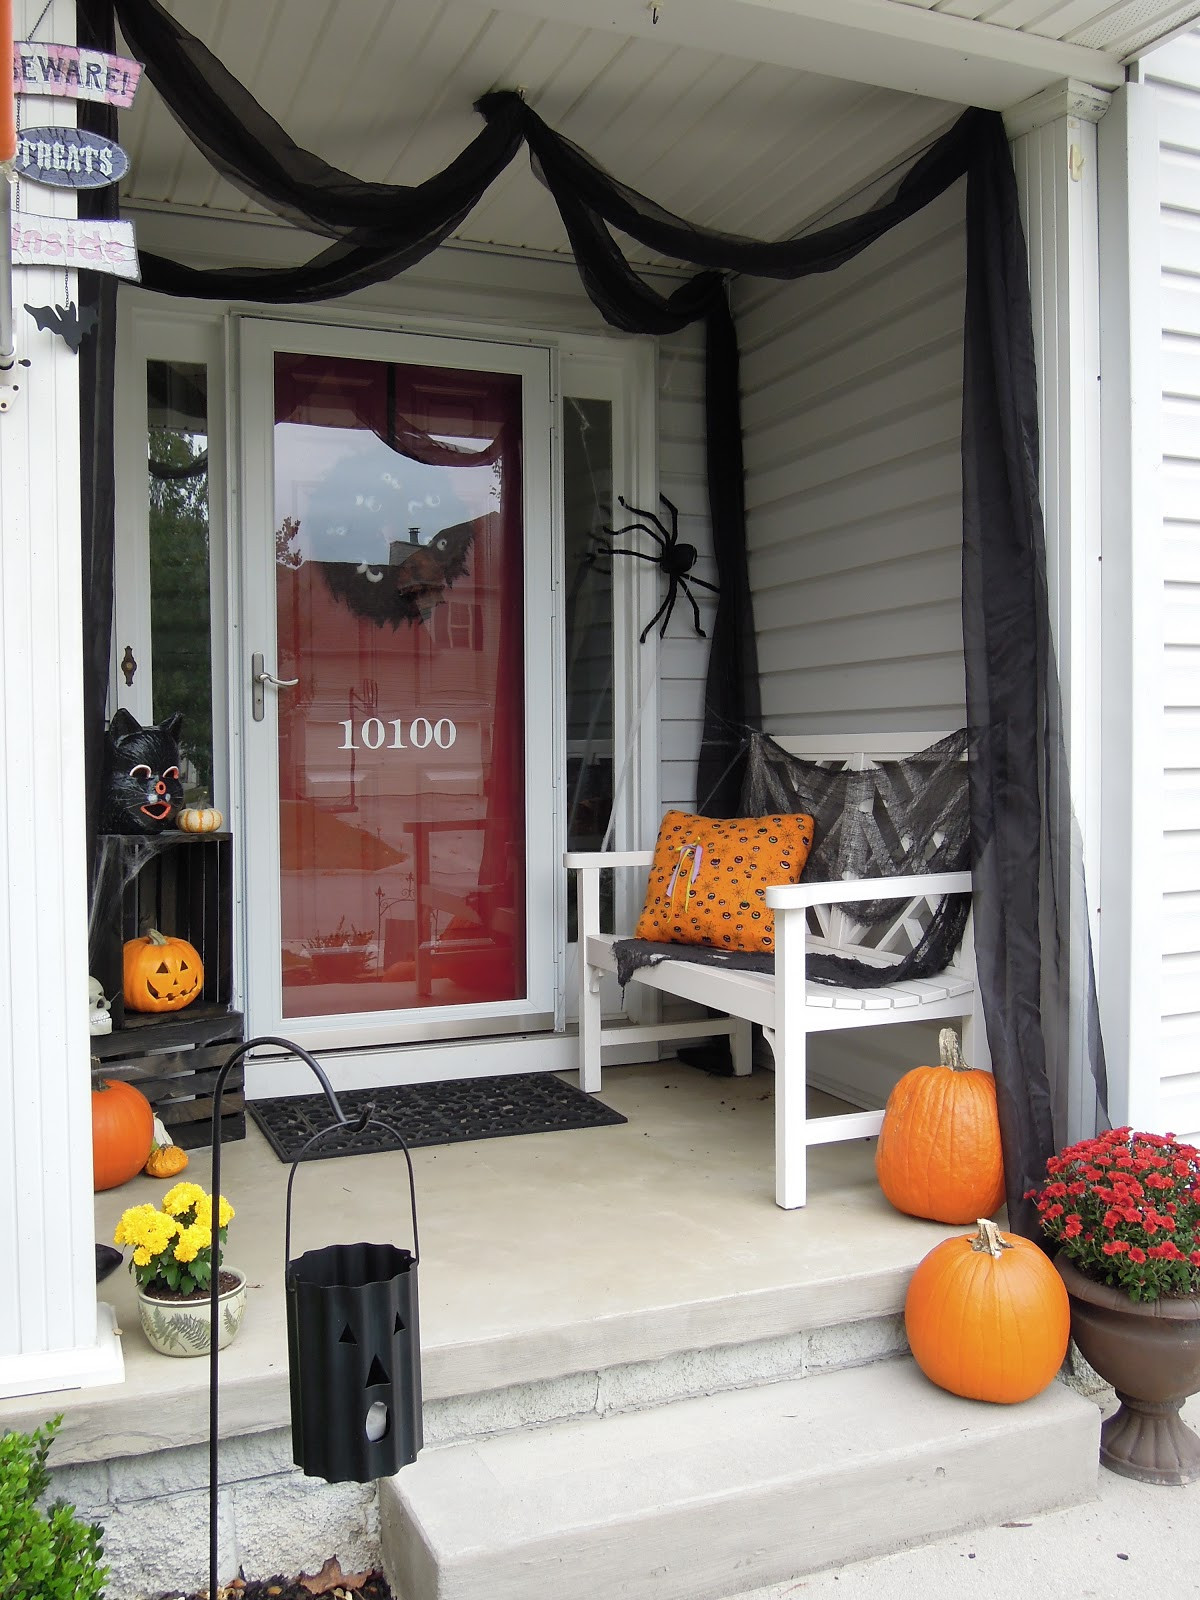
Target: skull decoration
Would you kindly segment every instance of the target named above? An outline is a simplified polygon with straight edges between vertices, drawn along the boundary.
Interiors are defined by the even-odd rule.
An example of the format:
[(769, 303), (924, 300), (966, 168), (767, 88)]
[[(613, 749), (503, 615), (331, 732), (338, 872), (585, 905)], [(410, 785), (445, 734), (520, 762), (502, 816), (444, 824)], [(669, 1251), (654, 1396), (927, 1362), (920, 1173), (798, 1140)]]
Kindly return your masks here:
[(101, 796), (100, 828), (105, 833), (156, 834), (170, 826), (185, 797), (180, 774), (179, 732), (183, 714), (176, 712), (159, 724), (143, 727), (127, 710), (117, 709), (107, 729)]
[(203, 983), (203, 965), (198, 952), (185, 940), (166, 936), (152, 928), (145, 936), (126, 941), (123, 948), (124, 998), (126, 1007), (135, 1012), (167, 1012), (182, 1009), (200, 996)]
[(109, 1008), (110, 1003), (104, 994), (102, 984), (94, 977), (89, 977), (89, 1031), (91, 1035), (109, 1034), (112, 1030), (112, 1019)]

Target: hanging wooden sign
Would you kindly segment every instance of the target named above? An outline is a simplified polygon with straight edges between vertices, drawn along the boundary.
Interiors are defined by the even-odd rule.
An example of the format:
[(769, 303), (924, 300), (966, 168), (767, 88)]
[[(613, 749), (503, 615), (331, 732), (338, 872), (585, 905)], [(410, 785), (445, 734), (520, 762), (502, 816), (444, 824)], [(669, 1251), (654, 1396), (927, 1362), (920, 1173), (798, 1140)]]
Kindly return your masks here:
[(15, 168), (18, 176), (46, 185), (75, 189), (104, 187), (120, 180), (128, 170), (128, 157), (122, 147), (98, 134), (67, 126), (47, 126), (20, 130), (17, 141)]
[(143, 70), (141, 64), (131, 59), (74, 46), (17, 40), (13, 50), (13, 93), (24, 96), (63, 97), (126, 107), (131, 105)]
[(12, 260), (19, 265), (92, 270), (140, 282), (140, 270), (133, 223), (125, 221), (52, 217), (13, 211), (12, 216)]

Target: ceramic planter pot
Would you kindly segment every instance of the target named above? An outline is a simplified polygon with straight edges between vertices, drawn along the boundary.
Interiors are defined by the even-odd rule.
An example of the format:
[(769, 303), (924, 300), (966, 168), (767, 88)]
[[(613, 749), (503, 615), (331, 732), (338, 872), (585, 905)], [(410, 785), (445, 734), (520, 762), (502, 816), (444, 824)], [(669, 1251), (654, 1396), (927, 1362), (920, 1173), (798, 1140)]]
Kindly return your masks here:
[[(150, 1345), (161, 1354), (179, 1357), (208, 1355), (211, 1347), (210, 1298), (206, 1291), (201, 1298), (186, 1300), (160, 1300), (139, 1287), (138, 1294), (139, 1312), (142, 1328)], [(246, 1279), (244, 1274), (229, 1267), (222, 1267), (222, 1272), (232, 1274), (237, 1280), (235, 1286), (223, 1292), (217, 1302), (219, 1325), (218, 1349), (223, 1349), (233, 1340), (241, 1324), (245, 1306)]]
[(1090, 1280), (1060, 1254), (1054, 1262), (1071, 1298), (1071, 1333), (1085, 1358), (1115, 1388), (1121, 1407), (1102, 1426), (1100, 1460), (1113, 1471), (1146, 1483), (1182, 1486), (1200, 1479), (1200, 1439), (1177, 1415), (1183, 1400), (1200, 1389), (1200, 1296), (1134, 1302), (1121, 1290)]

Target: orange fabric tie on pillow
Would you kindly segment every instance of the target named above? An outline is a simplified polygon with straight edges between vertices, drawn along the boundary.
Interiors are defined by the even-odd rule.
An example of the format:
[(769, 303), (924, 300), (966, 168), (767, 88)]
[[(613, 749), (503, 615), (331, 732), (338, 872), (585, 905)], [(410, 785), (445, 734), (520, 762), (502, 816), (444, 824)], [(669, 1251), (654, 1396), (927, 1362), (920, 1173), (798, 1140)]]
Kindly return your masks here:
[(699, 944), (728, 949), (774, 952), (774, 914), (765, 904), (765, 887), (799, 880), (813, 842), (813, 819), (806, 813), (722, 820), (669, 810), (661, 823), (642, 912), (633, 937), (648, 941)]

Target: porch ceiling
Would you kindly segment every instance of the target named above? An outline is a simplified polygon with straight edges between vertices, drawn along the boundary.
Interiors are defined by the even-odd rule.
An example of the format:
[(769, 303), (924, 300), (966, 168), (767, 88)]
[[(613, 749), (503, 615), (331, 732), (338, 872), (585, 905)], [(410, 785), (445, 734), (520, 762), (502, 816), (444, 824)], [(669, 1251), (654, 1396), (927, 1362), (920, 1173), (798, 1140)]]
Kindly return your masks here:
[[(541, 116), (629, 183), (697, 222), (759, 236), (786, 237), (921, 147), (969, 103), (1005, 108), (1068, 76), (1110, 87), (1122, 80), (1121, 56), (1200, 14), (1200, 0), (1068, 0), (672, 0), (660, 0), (655, 22), (648, 0), (361, 0), (351, 8), (329, 0), (165, 0), (169, 10), (209, 46), (300, 144), (365, 179), (415, 184), (445, 165), (481, 128), (472, 103), (492, 87), (521, 87)], [(121, 138), (132, 159), (122, 203), (132, 210), (163, 206), (245, 218), (263, 216), (259, 208), (215, 174), (180, 131), (148, 84), (121, 119)], [(556, 210), (520, 156), (460, 228), (459, 241), (556, 252), (568, 248)]]

